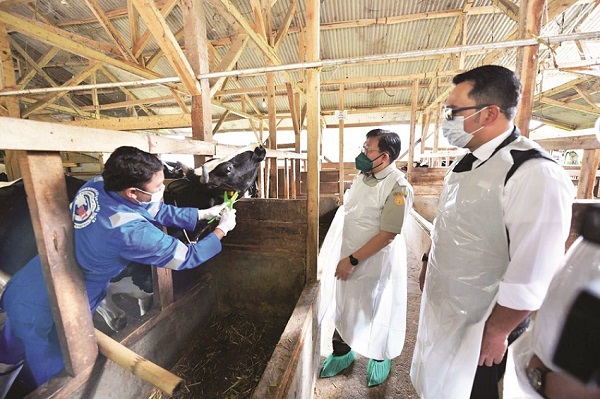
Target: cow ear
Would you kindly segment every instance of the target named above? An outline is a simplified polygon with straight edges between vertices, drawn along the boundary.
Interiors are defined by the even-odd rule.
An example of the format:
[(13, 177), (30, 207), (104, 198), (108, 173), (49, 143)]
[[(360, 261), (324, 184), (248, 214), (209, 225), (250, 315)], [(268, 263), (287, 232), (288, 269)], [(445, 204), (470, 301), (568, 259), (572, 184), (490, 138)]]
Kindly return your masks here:
[(192, 169), (186, 165), (178, 161), (177, 163), (179, 168), (181, 169), (183, 176), (186, 176)]

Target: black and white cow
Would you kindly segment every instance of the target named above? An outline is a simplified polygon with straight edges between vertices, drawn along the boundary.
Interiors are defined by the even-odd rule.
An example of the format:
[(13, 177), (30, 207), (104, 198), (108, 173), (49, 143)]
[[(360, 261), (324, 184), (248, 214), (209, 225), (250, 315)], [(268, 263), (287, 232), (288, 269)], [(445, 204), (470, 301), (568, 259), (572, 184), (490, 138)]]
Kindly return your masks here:
[[(183, 177), (170, 183), (165, 192), (165, 202), (178, 205), (203, 209), (223, 202), (224, 191), (236, 191), (241, 196), (249, 192), (255, 192), (259, 164), (263, 161), (267, 152), (261, 145), (244, 148), (223, 158), (208, 161), (201, 167), (194, 170), (181, 165)], [(9, 275), (14, 274), (37, 254), (37, 250), (23, 183), (21, 179), (7, 184), (0, 183), (0, 270)], [(121, 274), (111, 281), (106, 299), (101, 303), (97, 310), (114, 332), (121, 329), (127, 324), (125, 312), (114, 303), (112, 297), (116, 294), (124, 294), (136, 298), (142, 315), (150, 309), (152, 302), (152, 286), (151, 269), (148, 265), (131, 264)], [(181, 239), (185, 242), (197, 240), (209, 232), (209, 228), (217, 227), (201, 221), (194, 232), (185, 232), (171, 229), (169, 233)], [(65, 176), (69, 201), (73, 199), (77, 191), (85, 182), (81, 180)]]

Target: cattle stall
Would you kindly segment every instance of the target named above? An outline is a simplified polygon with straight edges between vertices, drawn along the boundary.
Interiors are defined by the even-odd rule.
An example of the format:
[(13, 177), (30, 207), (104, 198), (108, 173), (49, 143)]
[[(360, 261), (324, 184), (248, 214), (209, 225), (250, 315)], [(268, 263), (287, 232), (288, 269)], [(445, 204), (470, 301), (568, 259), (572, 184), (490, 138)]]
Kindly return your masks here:
[[(198, 268), (185, 273), (153, 268), (155, 284), (154, 306), (146, 315), (131, 318), (127, 327), (111, 335), (113, 339), (148, 360), (166, 369), (173, 367), (187, 349), (186, 345), (207, 329), (212, 317), (237, 312), (258, 323), (275, 324), (276, 339), (254, 391), (254, 397), (311, 397), (319, 361), (318, 355), (319, 327), (315, 313), (319, 299), (319, 284), (307, 277), (306, 265), (307, 229), (307, 200), (244, 199), (235, 204), (238, 211), (238, 227), (227, 236), (222, 254)], [(143, 397), (153, 392), (153, 385), (140, 379), (129, 371), (102, 356), (98, 356), (92, 321), (74, 260), (72, 242), (72, 224), (68, 210), (61, 152), (111, 152), (120, 145), (131, 145), (153, 153), (172, 153), (209, 155), (228, 150), (212, 143), (189, 140), (171, 140), (157, 135), (117, 132), (6, 118), (0, 118), (4, 128), (0, 134), (0, 148), (18, 152), (39, 251), (45, 269), (50, 265), (46, 280), (54, 312), (65, 322), (56, 324), (60, 335), (66, 344), (63, 351), (67, 370), (27, 396), (33, 398)], [(338, 205), (337, 195), (320, 199), (321, 238), (323, 237)], [(275, 157), (286, 158), (273, 151)]]

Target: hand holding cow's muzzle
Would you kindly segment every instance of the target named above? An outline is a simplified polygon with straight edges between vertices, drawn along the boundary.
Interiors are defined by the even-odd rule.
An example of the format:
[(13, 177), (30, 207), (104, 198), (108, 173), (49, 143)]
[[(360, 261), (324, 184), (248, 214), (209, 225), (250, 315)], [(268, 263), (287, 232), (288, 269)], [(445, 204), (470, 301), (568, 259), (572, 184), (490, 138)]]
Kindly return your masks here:
[(236, 210), (234, 209), (230, 210), (226, 207), (220, 219), (219, 226), (218, 224), (217, 228), (223, 231), (224, 235), (235, 228), (236, 224)]
[(198, 212), (198, 216), (199, 220), (204, 220), (213, 218), (219, 216), (220, 213), (227, 207), (227, 203), (221, 203), (223, 204), (216, 205), (210, 208), (206, 209), (199, 209)]

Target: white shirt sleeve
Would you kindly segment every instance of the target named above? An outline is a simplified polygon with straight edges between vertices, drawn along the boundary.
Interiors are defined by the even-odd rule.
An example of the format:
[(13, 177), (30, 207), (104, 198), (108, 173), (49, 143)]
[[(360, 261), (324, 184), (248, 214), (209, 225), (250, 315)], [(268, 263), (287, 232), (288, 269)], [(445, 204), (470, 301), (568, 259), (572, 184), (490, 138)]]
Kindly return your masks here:
[(543, 159), (532, 159), (520, 166), (505, 186), (502, 202), (509, 242), (510, 261), (504, 279), (500, 282), (498, 303), (503, 306), (518, 310), (536, 310), (540, 307), (552, 278), (558, 270), (563, 261), (565, 250), (565, 243), (569, 233), (571, 221), (572, 203), (575, 196), (575, 188), (567, 174), (559, 164)]

